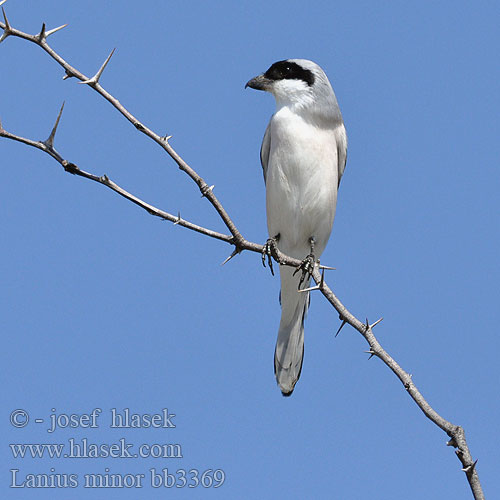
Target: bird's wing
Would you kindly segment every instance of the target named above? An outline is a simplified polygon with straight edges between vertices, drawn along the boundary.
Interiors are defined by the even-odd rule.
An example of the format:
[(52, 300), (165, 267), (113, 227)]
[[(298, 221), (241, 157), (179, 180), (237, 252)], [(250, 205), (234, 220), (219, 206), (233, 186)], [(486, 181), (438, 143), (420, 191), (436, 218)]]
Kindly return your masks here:
[(269, 122), (264, 135), (262, 145), (261, 144), (260, 156), (262, 168), (263, 169), (264, 181), (266, 181), (268, 164), (270, 152), (271, 139), (271, 135), (270, 122)]
[(344, 125), (342, 125), (336, 129), (337, 156), (338, 165), (337, 163), (338, 173), (338, 185), (340, 185), (340, 182), (345, 169), (347, 158), (347, 138)]

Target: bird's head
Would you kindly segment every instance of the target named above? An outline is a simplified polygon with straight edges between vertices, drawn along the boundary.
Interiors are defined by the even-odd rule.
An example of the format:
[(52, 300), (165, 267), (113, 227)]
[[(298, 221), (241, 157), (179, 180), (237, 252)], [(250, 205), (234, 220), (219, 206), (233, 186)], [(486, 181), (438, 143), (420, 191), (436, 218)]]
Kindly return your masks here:
[(289, 59), (273, 63), (266, 72), (248, 81), (245, 87), (266, 91), (270, 93), (275, 97), (278, 109), (288, 105), (298, 111), (310, 111), (315, 114), (341, 115), (336, 98), (328, 78), (320, 66), (310, 60), (302, 59)]

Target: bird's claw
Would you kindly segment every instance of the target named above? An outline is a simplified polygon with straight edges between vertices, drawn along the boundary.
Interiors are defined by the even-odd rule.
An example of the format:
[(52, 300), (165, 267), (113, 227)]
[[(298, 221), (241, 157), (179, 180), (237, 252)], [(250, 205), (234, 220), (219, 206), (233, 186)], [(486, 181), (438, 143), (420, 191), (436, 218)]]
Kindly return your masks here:
[(293, 274), (294, 276), (301, 270), (301, 275), (298, 286), (299, 291), (303, 282), (309, 280), (313, 273), (316, 261), (314, 254), (311, 253), (306, 257), (296, 269)]
[(278, 261), (276, 252), (277, 248), (277, 238), (275, 237), (273, 238), (269, 238), (266, 242), (263, 247), (262, 254), (262, 263), (265, 268), (266, 266), (266, 256), (267, 258), (268, 264), (272, 275), (274, 276), (273, 264), (272, 263), (273, 257)]

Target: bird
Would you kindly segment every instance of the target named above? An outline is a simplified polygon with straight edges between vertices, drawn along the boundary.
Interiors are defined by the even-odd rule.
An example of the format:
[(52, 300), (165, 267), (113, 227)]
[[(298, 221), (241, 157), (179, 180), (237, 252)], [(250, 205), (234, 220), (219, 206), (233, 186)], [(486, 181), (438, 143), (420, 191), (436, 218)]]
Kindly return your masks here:
[(269, 239), (264, 247), (264, 252), (271, 256), (271, 248), (273, 244), (284, 254), (302, 261), (302, 273), (298, 274), (291, 266), (280, 265), (280, 293), (281, 315), (274, 357), (274, 369), (277, 382), (283, 396), (290, 396), (301, 374), (304, 354), (304, 321), (309, 305), (309, 291), (299, 292), (309, 288), (311, 271), (318, 263), (331, 234), (336, 209), (338, 188), (345, 169), (347, 157), (347, 136), (341, 112), (335, 94), (326, 74), (318, 64), (306, 59), (289, 59), (276, 62), (263, 73), (249, 80), (244, 87), (269, 92), (274, 96), (277, 108), (271, 117), (264, 134), (260, 154), (266, 190), (266, 208)]

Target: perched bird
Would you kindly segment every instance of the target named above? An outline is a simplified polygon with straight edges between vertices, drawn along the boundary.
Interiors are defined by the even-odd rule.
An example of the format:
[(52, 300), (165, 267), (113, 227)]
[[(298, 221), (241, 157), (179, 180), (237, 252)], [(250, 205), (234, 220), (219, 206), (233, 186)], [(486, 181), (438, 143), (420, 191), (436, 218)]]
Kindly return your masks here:
[[(265, 248), (266, 253), (274, 243), (282, 253), (294, 258), (303, 259), (303, 270), (311, 269), (317, 262), (325, 248), (331, 232), (335, 214), (338, 187), (345, 168), (347, 153), (347, 137), (341, 113), (332, 87), (322, 68), (310, 60), (300, 59), (289, 59), (274, 63), (266, 72), (248, 81), (246, 87), (270, 92), (276, 99), (276, 111), (272, 116), (265, 132), (260, 153), (266, 189), (267, 224), (270, 238)], [(281, 265), (280, 270), (281, 286), (280, 299), (282, 311), (275, 353), (274, 365), (277, 382), (284, 396), (291, 395), (301, 373), (304, 351), (304, 320), (309, 304), (309, 292), (299, 293), (299, 289), (309, 288), (310, 274), (304, 279), (292, 267)]]

